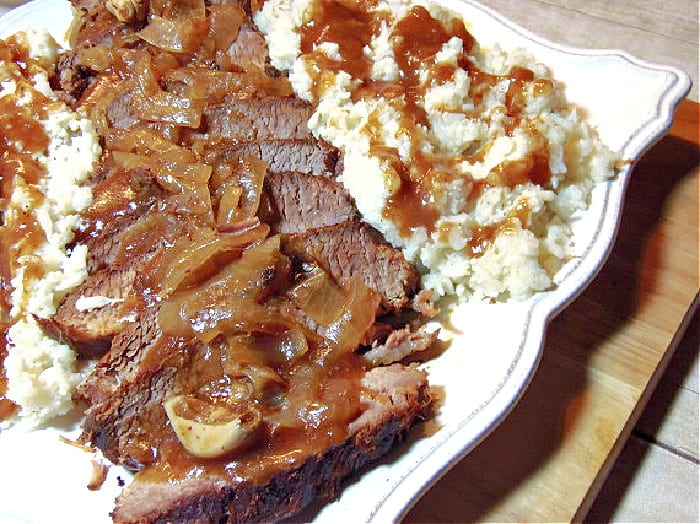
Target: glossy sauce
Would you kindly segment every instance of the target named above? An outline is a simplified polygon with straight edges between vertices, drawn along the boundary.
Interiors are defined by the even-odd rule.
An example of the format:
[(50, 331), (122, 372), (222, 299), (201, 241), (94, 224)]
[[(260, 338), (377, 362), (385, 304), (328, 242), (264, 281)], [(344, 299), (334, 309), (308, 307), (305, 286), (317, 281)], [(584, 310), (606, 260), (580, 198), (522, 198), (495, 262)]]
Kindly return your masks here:
[[(10, 282), (17, 268), (16, 260), (21, 256), (33, 254), (46, 240), (45, 233), (33, 215), (16, 211), (11, 216), (6, 210), (15, 187), (22, 187), (28, 196), (32, 207), (41, 205), (45, 198), (38, 187), (46, 173), (44, 166), (33, 158), (34, 154), (45, 155), (50, 141), (39, 121), (46, 118), (50, 101), (42, 94), (30, 87), (35, 65), (29, 57), (26, 49), (11, 38), (0, 42), (0, 60), (6, 63), (6, 69), (12, 73), (18, 87), (17, 92), (0, 98), (0, 207), (2, 219), (0, 223), (0, 362), (5, 361), (7, 332), (12, 324), (10, 315), (12, 286)], [(0, 420), (8, 418), (18, 410), (14, 403), (5, 398), (7, 382), (4, 372), (4, 367), (0, 366)], [(45, 271), (41, 263), (30, 259), (24, 265), (24, 280), (44, 278)], [(28, 89), (31, 94), (31, 101), (23, 106), (20, 101), (23, 91)]]
[(467, 246), (467, 251), (471, 257), (476, 258), (481, 256), (492, 246), (494, 241), (497, 236), (503, 233), (512, 232), (528, 227), (529, 223), (530, 209), (525, 201), (520, 201), (513, 209), (504, 220), (500, 223), (487, 226), (480, 226), (473, 229), (472, 236)]
[[(144, 418), (153, 424), (141, 427), (143, 438), (133, 437), (126, 447), (127, 451), (148, 461), (148, 467), (138, 472), (142, 478), (155, 481), (178, 480), (203, 475), (256, 484), (266, 484), (275, 473), (289, 469), (290, 464), (300, 465), (308, 458), (344, 441), (348, 435), (348, 424), (361, 413), (360, 396), (360, 380), (365, 371), (365, 364), (360, 357), (352, 353), (326, 365), (315, 349), (295, 363), (287, 362), (259, 340), (251, 345), (230, 343), (211, 344), (209, 348), (180, 345), (174, 340), (163, 342), (163, 349), (157, 352), (161, 359), (159, 363), (182, 370), (174, 379), (176, 391), (196, 393), (198, 398), (214, 402), (227, 402), (227, 398), (239, 395), (261, 412), (264, 422), (247, 448), (222, 457), (209, 459), (193, 456), (184, 449), (171, 427), (162, 408), (158, 405)], [(235, 371), (240, 362), (274, 371), (283, 381), (251, 394), (251, 384)], [(295, 416), (305, 412), (304, 421)], [(287, 420), (279, 427), (274, 421)]]
[[(373, 4), (369, 2), (343, 2), (331, 0), (317, 0), (313, 5), (314, 19), (302, 28), (301, 50), (307, 62), (309, 73), (314, 82), (313, 93), (317, 99), (334, 77), (326, 72), (336, 73), (341, 70), (348, 72), (360, 84), (352, 93), (352, 101), (381, 97), (390, 102), (395, 99), (403, 99), (404, 104), (401, 108), (401, 128), (411, 139), (410, 161), (403, 163), (397, 151), (384, 146), (381, 141), (381, 125), (372, 114), (364, 131), (370, 139), (370, 154), (384, 160), (400, 178), (400, 185), (385, 206), (383, 216), (397, 224), (401, 236), (409, 236), (416, 228), (424, 228), (431, 234), (441, 214), (438, 204), (442, 188), (456, 177), (470, 177), (459, 174), (455, 166), (459, 159), (436, 158), (424, 153), (418, 138), (418, 126), (429, 126), (428, 116), (420, 103), (426, 88), (420, 83), (419, 70), (428, 66), (429, 87), (453, 81), (456, 69), (454, 65), (434, 64), (435, 56), (453, 36), (463, 40), (463, 51), (457, 66), (467, 71), (471, 79), (469, 96), (477, 107), (491, 88), (504, 80), (509, 81), (503, 112), (507, 115), (506, 134), (510, 135), (520, 124), (523, 109), (531, 89), (535, 95), (548, 95), (554, 87), (550, 80), (537, 80), (532, 70), (516, 66), (506, 75), (500, 76), (481, 71), (468, 57), (476, 42), (461, 20), (453, 19), (446, 23), (435, 20), (423, 6), (414, 6), (404, 18), (396, 23), (391, 36), (396, 60), (400, 73), (398, 81), (371, 81), (370, 76), (371, 64), (362, 50), (371, 42), (372, 34), (378, 32), (381, 15), (367, 12)], [(547, 163), (548, 150), (544, 147), (521, 162), (500, 164), (486, 181), (466, 181), (471, 190), (466, 198), (473, 202), (489, 185), (510, 187), (527, 182), (545, 185), (551, 179)], [(338, 43), (342, 60), (335, 61), (314, 50), (314, 46), (324, 42)], [(488, 148), (484, 148), (475, 155), (460, 160), (481, 161)], [(477, 237), (488, 238), (491, 234), (484, 230)], [(485, 244), (477, 239), (475, 245)]]
[[(383, 215), (398, 225), (401, 236), (409, 236), (412, 230), (423, 227), (431, 234), (441, 213), (435, 204), (436, 196), (433, 189), (439, 187), (434, 179), (437, 175), (444, 176), (445, 172), (437, 167), (435, 159), (423, 153), (417, 141), (418, 132), (414, 130), (418, 125), (429, 126), (428, 116), (425, 111), (417, 102), (425, 94), (424, 88), (420, 87), (419, 72), (421, 64), (433, 60), (435, 55), (452, 36), (463, 37), (465, 49), (470, 49), (473, 41), (461, 22), (454, 19), (451, 24), (452, 32), (448, 32), (439, 21), (435, 20), (424, 7), (418, 6), (411, 9), (407, 16), (396, 25), (393, 33), (395, 57), (400, 70), (399, 84), (404, 96), (405, 105), (402, 125), (412, 136), (411, 161), (408, 165), (398, 166), (402, 162), (397, 158), (392, 165), (401, 178), (401, 186), (388, 200)], [(431, 77), (438, 83), (443, 83), (454, 77), (454, 67), (444, 66), (435, 66), (431, 72)]]
[[(302, 28), (301, 41), (301, 51), (305, 54), (312, 54), (314, 61), (319, 68), (335, 72), (344, 71), (354, 78), (365, 81), (369, 79), (369, 75), (371, 63), (364, 53), (364, 47), (370, 43), (375, 26), (375, 19), (364, 8), (370, 3), (365, 1), (355, 2), (332, 0), (322, 0), (315, 3), (313, 7), (313, 22), (308, 23)], [(315, 51), (314, 47), (324, 42), (333, 42), (338, 44), (341, 61), (336, 61), (328, 58), (324, 53)]]

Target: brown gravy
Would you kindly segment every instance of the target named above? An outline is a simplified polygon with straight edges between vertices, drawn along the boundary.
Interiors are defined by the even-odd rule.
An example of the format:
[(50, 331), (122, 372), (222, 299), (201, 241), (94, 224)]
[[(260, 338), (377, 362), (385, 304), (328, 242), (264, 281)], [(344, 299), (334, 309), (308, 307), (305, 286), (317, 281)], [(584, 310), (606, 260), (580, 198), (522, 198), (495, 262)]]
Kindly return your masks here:
[[(26, 49), (12, 38), (0, 42), (0, 59), (7, 64), (21, 87), (17, 93), (4, 95), (0, 100), (0, 146), (2, 150), (0, 157), (0, 359), (1, 364), (6, 356), (7, 332), (12, 324), (10, 315), (12, 286), (11, 281), (16, 262), (20, 256), (33, 254), (45, 240), (45, 233), (32, 214), (21, 213), (11, 218), (7, 211), (14, 188), (18, 186), (23, 187), (33, 207), (41, 205), (44, 198), (37, 186), (46, 174), (45, 167), (33, 158), (33, 154), (46, 154), (50, 140), (39, 121), (45, 119), (50, 101), (43, 95), (32, 88), (30, 104), (21, 105), (22, 86), (31, 85), (34, 65)], [(4, 366), (0, 366), (0, 420), (7, 419), (17, 411), (17, 406), (6, 398), (7, 379), (4, 372)], [(24, 279), (41, 279), (46, 274), (41, 262), (32, 257), (25, 261)]]
[[(425, 94), (425, 87), (421, 85), (418, 72), (421, 66), (430, 63), (450, 38), (457, 37), (463, 40), (463, 51), (457, 66), (467, 71), (471, 79), (469, 94), (477, 107), (490, 88), (504, 80), (510, 81), (503, 110), (510, 119), (505, 131), (508, 135), (519, 125), (528, 90), (532, 88), (536, 94), (548, 94), (554, 88), (549, 80), (537, 80), (532, 70), (516, 66), (506, 75), (500, 76), (481, 71), (468, 57), (476, 42), (461, 20), (455, 18), (445, 24), (433, 18), (425, 7), (415, 6), (396, 25), (392, 34), (394, 53), (400, 73), (396, 82), (377, 82), (370, 79), (371, 64), (362, 51), (380, 24), (375, 14), (367, 12), (376, 2), (348, 2), (332, 0), (317, 0), (314, 4), (314, 19), (303, 28), (301, 50), (310, 66), (309, 73), (314, 82), (313, 93), (317, 98), (331, 79), (324, 71), (336, 72), (344, 70), (361, 83), (352, 93), (353, 102), (365, 98), (404, 99), (401, 128), (413, 139), (409, 162), (403, 162), (395, 150), (391, 151), (379, 144), (373, 144), (369, 153), (387, 161), (400, 178), (401, 186), (390, 198), (384, 210), (384, 217), (396, 223), (402, 236), (409, 236), (415, 228), (423, 227), (431, 234), (441, 214), (436, 204), (440, 199), (440, 180), (449, 180), (453, 177), (471, 178), (440, 166), (447, 161), (423, 153), (417, 140), (419, 126), (430, 126), (428, 116), (418, 102)], [(500, 165), (486, 182), (467, 180), (474, 189), (467, 197), (472, 201), (488, 186), (513, 186), (526, 182), (546, 185), (551, 177), (546, 159), (548, 151), (544, 148), (520, 163)], [(429, 69), (430, 84), (439, 85), (454, 79), (456, 66), (436, 64)], [(339, 45), (341, 60), (335, 61), (314, 50), (314, 46), (324, 42), (333, 42)], [(371, 142), (379, 142), (372, 136), (378, 123), (370, 121), (367, 131)]]

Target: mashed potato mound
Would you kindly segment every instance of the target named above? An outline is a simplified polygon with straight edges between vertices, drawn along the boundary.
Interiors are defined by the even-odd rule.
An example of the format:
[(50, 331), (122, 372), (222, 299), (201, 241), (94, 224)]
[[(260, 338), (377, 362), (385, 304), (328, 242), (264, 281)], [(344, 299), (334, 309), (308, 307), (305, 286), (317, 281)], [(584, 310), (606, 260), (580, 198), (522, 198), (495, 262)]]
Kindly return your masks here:
[[(344, 152), (344, 172), (340, 179), (354, 199), (363, 219), (378, 229), (421, 270), (423, 286), (441, 297), (493, 300), (521, 300), (552, 287), (554, 274), (573, 256), (571, 221), (588, 206), (593, 185), (614, 176), (619, 156), (601, 143), (595, 132), (565, 99), (563, 88), (545, 67), (522, 50), (481, 49), (454, 14), (431, 1), (386, 0), (378, 2), (335, 2), (328, 0), (268, 0), (254, 20), (266, 37), (273, 66), (288, 72), (296, 94), (315, 105), (309, 126), (317, 137), (327, 140)], [(367, 62), (365, 69), (358, 69), (358, 60)], [(362, 49), (352, 48), (360, 40)]]
[[(67, 412), (72, 407), (72, 396), (81, 376), (76, 370), (76, 354), (71, 348), (46, 335), (37, 320), (50, 318), (63, 296), (81, 284), (87, 276), (87, 246), (78, 245), (68, 249), (79, 221), (79, 213), (90, 205), (92, 198), (91, 189), (82, 185), (92, 174), (100, 154), (98, 138), (89, 119), (68, 109), (56, 96), (50, 87), (48, 71), (53, 70), (59, 51), (58, 45), (46, 31), (31, 30), (14, 36), (12, 46), (27, 53), (28, 61), (0, 61), (0, 100), (12, 110), (14, 116), (37, 124), (46, 136), (46, 147), (42, 150), (27, 149), (20, 130), (8, 150), (9, 166), (20, 166), (8, 175), (11, 191), (9, 201), (3, 211), (3, 227), (10, 231), (19, 228), (36, 229), (44, 240), (39, 242), (26, 236), (17, 239), (10, 249), (11, 296), (10, 326), (7, 332), (7, 355), (3, 363), (8, 383), (6, 396), (20, 407), (19, 417), (30, 424), (38, 425)], [(35, 179), (25, 179), (24, 163), (40, 166), (42, 173)], [(11, 138), (13, 130), (7, 130), (6, 137)]]

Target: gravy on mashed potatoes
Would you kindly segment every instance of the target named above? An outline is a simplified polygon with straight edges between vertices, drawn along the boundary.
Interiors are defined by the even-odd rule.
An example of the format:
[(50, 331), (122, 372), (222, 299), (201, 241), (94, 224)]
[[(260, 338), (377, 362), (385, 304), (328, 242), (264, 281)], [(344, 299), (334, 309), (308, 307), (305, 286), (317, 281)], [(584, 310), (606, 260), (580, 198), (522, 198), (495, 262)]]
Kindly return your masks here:
[(457, 15), (430, 1), (386, 0), (268, 0), (254, 18), (266, 38), (273, 66), (288, 72), (296, 94), (316, 106), (309, 125), (315, 135), (344, 150), (344, 171), (341, 180), (354, 199), (364, 219), (375, 227), (421, 269), (423, 286), (441, 296), (495, 300), (523, 299), (551, 287), (554, 275), (573, 254), (571, 222), (577, 212), (585, 210), (594, 184), (614, 176), (618, 156), (602, 144), (594, 131), (565, 100), (563, 88), (544, 67), (523, 51), (506, 52), (498, 48), (482, 50)]
[(91, 122), (85, 117), (70, 110), (59, 100), (49, 85), (49, 71), (55, 67), (59, 46), (46, 31), (27, 30), (0, 42), (0, 141), (2, 148), (0, 159), (0, 237), (0, 324), (3, 340), (0, 350), (0, 363), (4, 359), (5, 376), (0, 379), (0, 422), (10, 417), (18, 406), (22, 419), (32, 424), (40, 424), (69, 410), (72, 405), (72, 394), (81, 377), (76, 370), (76, 354), (70, 347), (46, 335), (40, 326), (41, 320), (52, 316), (62, 297), (81, 283), (87, 277), (85, 245), (77, 245), (68, 250), (80, 218), (79, 213), (90, 205), (92, 197), (91, 189), (82, 185), (92, 174), (100, 154), (99, 142)]

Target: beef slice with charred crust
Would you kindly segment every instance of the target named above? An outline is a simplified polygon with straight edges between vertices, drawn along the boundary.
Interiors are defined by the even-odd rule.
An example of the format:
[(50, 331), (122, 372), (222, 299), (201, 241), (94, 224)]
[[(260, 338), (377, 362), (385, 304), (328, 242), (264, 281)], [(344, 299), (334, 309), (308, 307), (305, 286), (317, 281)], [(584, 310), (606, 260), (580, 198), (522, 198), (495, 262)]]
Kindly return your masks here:
[[(179, 352), (185, 354), (198, 343), (193, 340), (167, 336), (161, 330), (156, 320), (157, 312), (149, 309), (114, 337), (110, 351), (105, 354), (91, 374), (78, 388), (77, 397), (90, 403), (85, 413), (81, 441), (90, 443), (100, 449), (106, 458), (115, 463), (123, 464), (132, 469), (138, 469), (154, 460), (153, 449), (140, 443), (148, 441), (150, 428), (161, 427), (168, 422), (163, 407), (163, 401), (172, 391), (174, 378), (180, 369), (171, 359)], [(171, 365), (163, 365), (170, 360)]]
[(385, 241), (380, 233), (367, 224), (359, 222), (348, 222), (341, 224), (312, 230), (302, 233), (284, 235), (282, 241), (282, 250), (289, 256), (302, 262), (316, 263), (342, 285), (353, 277), (360, 277), (366, 286), (380, 294), (382, 299), (381, 307), (389, 311), (402, 309), (416, 293), (419, 285), (419, 274), (406, 260), (401, 252)]
[(384, 365), (400, 361), (405, 358), (429, 349), (437, 340), (438, 330), (429, 330), (424, 325), (413, 331), (408, 324), (402, 328), (393, 330), (389, 333), (385, 340), (381, 343), (375, 341), (370, 349), (362, 356), (374, 365)]
[(210, 165), (218, 163), (238, 163), (246, 157), (252, 156), (261, 160), (267, 164), (269, 173), (296, 172), (331, 177), (336, 177), (340, 152), (328, 143), (311, 138), (307, 139), (279, 140), (273, 139), (248, 142), (223, 141), (210, 149), (203, 160)]
[(153, 348), (154, 352), (164, 340), (164, 336), (156, 320), (157, 312), (156, 308), (148, 308), (142, 312), (140, 316), (132, 321), (125, 324), (120, 332), (113, 337), (110, 349), (101, 359), (93, 371), (79, 386), (77, 392), (77, 397), (90, 403), (90, 407), (86, 413), (86, 421), (84, 425), (84, 434), (89, 442), (93, 439), (92, 428), (99, 427), (90, 421), (99, 411), (104, 409), (103, 403), (110, 402), (117, 391), (120, 384), (126, 383), (135, 379), (142, 369), (141, 364)]
[(233, 64), (242, 69), (248, 71), (265, 71), (267, 66), (268, 57), (267, 48), (264, 38), (255, 28), (247, 24), (243, 24), (236, 39), (228, 49), (226, 53)]
[(352, 199), (343, 187), (331, 180), (320, 177), (294, 172), (272, 173), (265, 179), (265, 189), (273, 210), (272, 215), (268, 222), (274, 232), (281, 233), (300, 233), (311, 229), (334, 225), (356, 219), (357, 215)]
[(271, 139), (307, 139), (312, 138), (307, 123), (313, 111), (309, 104), (296, 98), (278, 98), (274, 97), (260, 98), (253, 98), (241, 100), (231, 97), (221, 103), (204, 108), (204, 132), (211, 137), (222, 137), (242, 141), (251, 141)]
[(64, 298), (50, 322), (64, 336), (71, 340), (80, 355), (94, 355), (102, 353), (109, 348), (113, 336), (122, 329), (124, 318), (123, 303), (132, 294), (136, 273), (134, 267), (115, 270), (103, 270), (89, 275), (84, 283)]
[(365, 409), (359, 417), (350, 423), (347, 439), (319, 453), (315, 453), (277, 473), (264, 485), (237, 482), (229, 477), (203, 474), (196, 478), (155, 480), (138, 476), (118, 497), (113, 515), (114, 521), (122, 523), (211, 522), (268, 522), (288, 517), (301, 510), (317, 497), (328, 499), (335, 497), (342, 486), (343, 479), (384, 455), (399, 441), (404, 439), (409, 428), (424, 416), (430, 404), (430, 395), (425, 373), (412, 366), (393, 365), (368, 371), (362, 379), (362, 402)]

